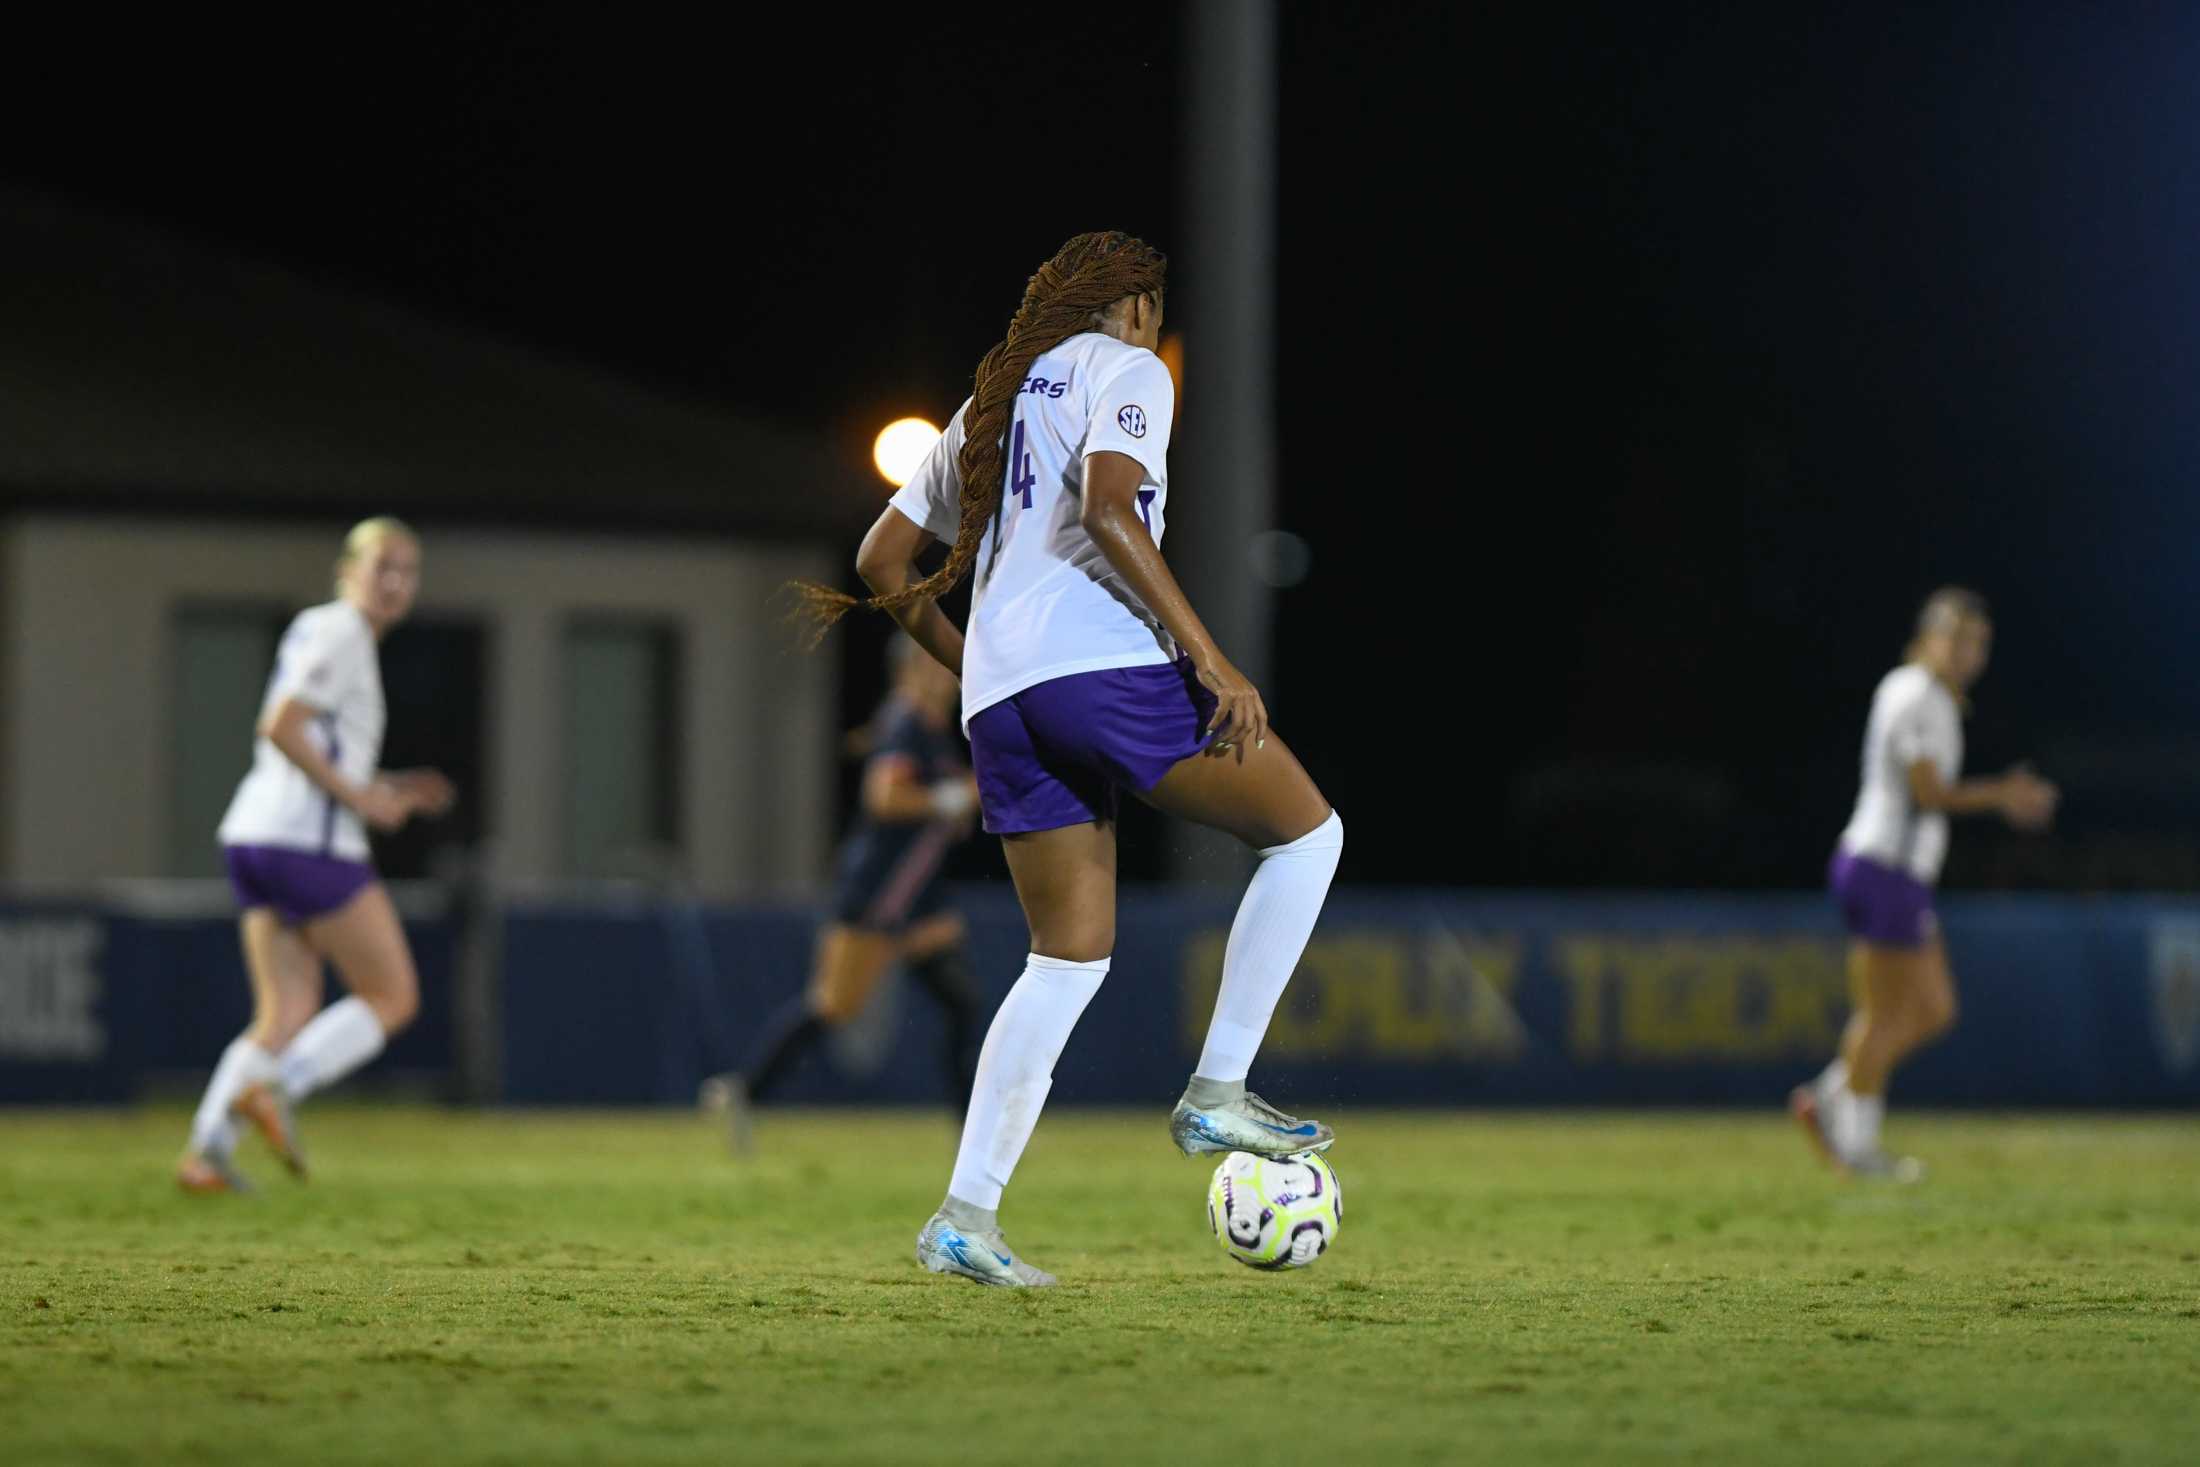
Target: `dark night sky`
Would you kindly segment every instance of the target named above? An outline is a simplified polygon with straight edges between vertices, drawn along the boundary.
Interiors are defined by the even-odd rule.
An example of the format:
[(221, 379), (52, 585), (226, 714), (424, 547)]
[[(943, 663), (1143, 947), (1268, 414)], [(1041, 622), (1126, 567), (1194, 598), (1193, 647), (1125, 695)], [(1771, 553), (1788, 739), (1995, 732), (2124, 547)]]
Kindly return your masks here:
[[(1968, 580), (1996, 602), (2002, 641), (1972, 731), (1980, 765), (2031, 755), (2070, 783), (2065, 832), (2049, 842), (1958, 841), (1956, 881), (2200, 884), (2187, 562), (2200, 533), (2191, 388), (2199, 355), (2200, 13), (2169, 5), (1979, 5), (1766, 15), (1767, 7), (1289, 5), (1283, 12), (1280, 358), (1283, 520), (1315, 545), (1314, 577), (1282, 600), (1276, 712), (1354, 828), (1349, 877), (1431, 881), (1809, 885), (1846, 807), (1865, 700), (1932, 584)], [(9, 181), (136, 213), (750, 413), (830, 429), (859, 453), (887, 410), (950, 411), (1033, 267), (1072, 231), (1121, 226), (1173, 244), (1181, 68), (1174, 6), (1079, 12), (960, 6), (902, 18), (838, 11), (792, 33), (495, 14), (133, 34), (53, 36), (11, 101), (0, 167)]]

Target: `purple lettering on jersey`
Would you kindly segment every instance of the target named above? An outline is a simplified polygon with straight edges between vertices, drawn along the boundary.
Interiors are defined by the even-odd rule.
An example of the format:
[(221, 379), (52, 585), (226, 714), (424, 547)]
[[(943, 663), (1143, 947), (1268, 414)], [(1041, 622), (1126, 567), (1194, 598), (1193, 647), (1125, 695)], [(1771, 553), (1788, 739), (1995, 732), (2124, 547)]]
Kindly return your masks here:
[(1019, 418), (1014, 425), (1010, 458), (1010, 493), (1020, 495), (1022, 508), (1031, 508), (1033, 503), (1031, 491), (1036, 482), (1036, 475), (1032, 469), (1030, 457), (1025, 451), (1025, 426)]
[(1158, 490), (1141, 488), (1137, 493), (1139, 513), (1150, 534), (1152, 533), (1152, 523), (1150, 509), (1152, 503), (1157, 494)]

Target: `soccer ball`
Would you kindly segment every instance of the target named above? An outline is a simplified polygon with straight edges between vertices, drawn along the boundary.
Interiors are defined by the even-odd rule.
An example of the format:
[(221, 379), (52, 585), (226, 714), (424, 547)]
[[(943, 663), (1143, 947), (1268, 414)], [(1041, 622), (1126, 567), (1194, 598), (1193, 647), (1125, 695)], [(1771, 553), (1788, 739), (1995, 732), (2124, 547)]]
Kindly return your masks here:
[(1208, 1221), (1217, 1241), (1231, 1257), (1249, 1266), (1269, 1270), (1305, 1267), (1325, 1252), (1341, 1228), (1341, 1190), (1333, 1169), (1318, 1155), (1307, 1151), (1278, 1161), (1240, 1152), (1231, 1152), (1216, 1168), (1208, 1192)]

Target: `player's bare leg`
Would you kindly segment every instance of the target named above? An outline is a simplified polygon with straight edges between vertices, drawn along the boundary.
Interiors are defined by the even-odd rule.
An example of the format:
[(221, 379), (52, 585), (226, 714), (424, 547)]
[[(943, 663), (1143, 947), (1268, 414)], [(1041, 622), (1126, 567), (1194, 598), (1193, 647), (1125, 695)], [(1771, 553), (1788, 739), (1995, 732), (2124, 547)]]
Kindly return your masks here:
[(1833, 1060), (1817, 1078), (1794, 1088), (1789, 1095), (1789, 1110), (1817, 1157), (1836, 1171), (1844, 1170), (1832, 1138), (1833, 1114), (1848, 1083), (1850, 1058), (1865, 1038), (1870, 1027), (1871, 998), (1866, 980), (1867, 944), (1851, 939), (1846, 950), (1846, 973), (1851, 1010)]
[(1853, 1175), (1911, 1181), (1923, 1174), (1915, 1159), (1888, 1157), (1880, 1145), (1879, 1132), (1888, 1084), (1895, 1066), (1921, 1043), (1943, 1002), (1952, 1013), (1952, 992), (1938, 940), (1916, 949), (1861, 942), (1856, 944), (1857, 1011), (1845, 1038), (1843, 1083), (1820, 1097), (1818, 1123), (1835, 1166)]
[[(240, 943), (254, 995), (254, 1017), (246, 1032), (225, 1052), (195, 1119), (192, 1138), (178, 1166), (178, 1182), (187, 1192), (249, 1191), (233, 1160), (236, 1133), (229, 1117), (240, 1114), (267, 1135), (267, 1127), (247, 1099), (275, 1069), (277, 1057), (318, 1008), (322, 980), (320, 962), (296, 929), (283, 923), (273, 908), (260, 907), (244, 912), (239, 921)], [(303, 1175), (302, 1153), (271, 1134), (268, 1141), (296, 1174)]]
[(1018, 1259), (1001, 1234), (997, 1212), (1002, 1193), (1028, 1142), (1051, 1086), (1053, 1069), (1079, 1016), (1106, 976), (1115, 937), (1116, 846), (1114, 824), (1091, 822), (1004, 838), (1004, 851), (1032, 933), (1026, 969), (995, 1015), (980, 1053), (976, 1081), (947, 1198), (917, 1236), (916, 1257), (925, 1268), (990, 1285), (1016, 1287), (1051, 1285), (1055, 1277)]
[(362, 889), (351, 901), (337, 911), (307, 924), (306, 939), (334, 966), (343, 985), (373, 1015), (386, 1039), (407, 1027), (418, 1013), (420, 983), (399, 917), (384, 887), (378, 881)]
[(947, 1093), (958, 1119), (964, 1114), (974, 1081), (975, 1043), (982, 1018), (980, 988), (969, 961), (967, 924), (959, 913), (945, 912), (912, 925), (903, 936), (901, 958), (911, 979), (939, 1006), (947, 1029), (942, 1050), (942, 1071)]
[(1327, 1149), (1336, 1139), (1330, 1126), (1288, 1114), (1245, 1089), (1247, 1072), (1282, 993), (1305, 948), (1341, 855), (1342, 823), (1280, 736), (1271, 729), (1250, 748), (1234, 742), (1178, 762), (1144, 798), (1169, 814), (1227, 832), (1253, 848), (1263, 858), (1232, 925), (1215, 1012), (1197, 1068), (1170, 1117), (1170, 1137), (1185, 1155), (1238, 1151), (1273, 1157)]
[[(319, 1010), (323, 987), (322, 961), (297, 929), (277, 925), (267, 935), (268, 965), (277, 975), (276, 1010), (260, 1025), (256, 1036), (265, 1052), (279, 1057)], [(234, 1114), (253, 1126), (292, 1175), (303, 1180), (309, 1170), (288, 1102), (273, 1084), (273, 1071), (243, 1088), (232, 1108)]]
[(810, 981), (800, 1002), (787, 1004), (766, 1019), (756, 1057), (744, 1068), (711, 1076), (704, 1081), (698, 1097), (703, 1110), (723, 1115), (729, 1147), (737, 1157), (754, 1153), (754, 1103), (769, 1091), (826, 1028), (847, 1022), (863, 1010), (896, 957), (899, 942), (893, 935), (838, 922), (825, 925), (818, 934)]
[(899, 942), (894, 935), (841, 924), (828, 927), (821, 936), (817, 963), (807, 996), (809, 1010), (830, 1025), (843, 1024), (857, 1016), (871, 999), (898, 955)]
[[(299, 1101), (349, 1074), (379, 1054), (390, 1036), (409, 1024), (418, 1008), (418, 979), (399, 919), (385, 889), (378, 881), (363, 888), (336, 911), (306, 923), (302, 929), (283, 928), (274, 940), (286, 978), (286, 1008), (275, 1031), (284, 1039), (273, 1070), (242, 1089), (235, 1102), (236, 1113), (251, 1122), (296, 1175), (304, 1176), (307, 1164), (291, 1110)], [(331, 962), (351, 995), (321, 1010), (321, 960)]]

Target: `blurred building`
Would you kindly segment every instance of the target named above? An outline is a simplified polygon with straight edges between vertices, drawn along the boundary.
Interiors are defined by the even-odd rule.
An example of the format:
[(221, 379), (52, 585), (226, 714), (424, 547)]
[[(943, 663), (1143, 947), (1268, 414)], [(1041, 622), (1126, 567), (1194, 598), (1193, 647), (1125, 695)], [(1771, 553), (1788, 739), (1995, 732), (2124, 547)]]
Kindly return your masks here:
[(847, 528), (875, 507), (875, 493), (823, 441), (742, 420), (143, 227), (38, 199), (0, 195), (0, 273), (11, 299), (0, 359), (0, 881), (74, 884), (105, 877), (213, 874), (215, 821), (249, 758), (252, 720), (280, 629), (293, 612), (328, 597), (333, 557), (345, 526), (371, 513), (403, 513), (424, 533), (427, 575), (418, 613), (382, 649), (393, 719), (385, 764), (437, 763), (467, 787), (462, 813), (445, 828), (414, 831), (381, 853), (393, 875), (425, 872), (438, 844), (480, 848), (501, 877), (550, 878), (674, 867), (715, 893), (817, 876), (830, 838), (836, 676), (829, 662), (794, 655), (773, 594), (788, 577), (835, 575)]

